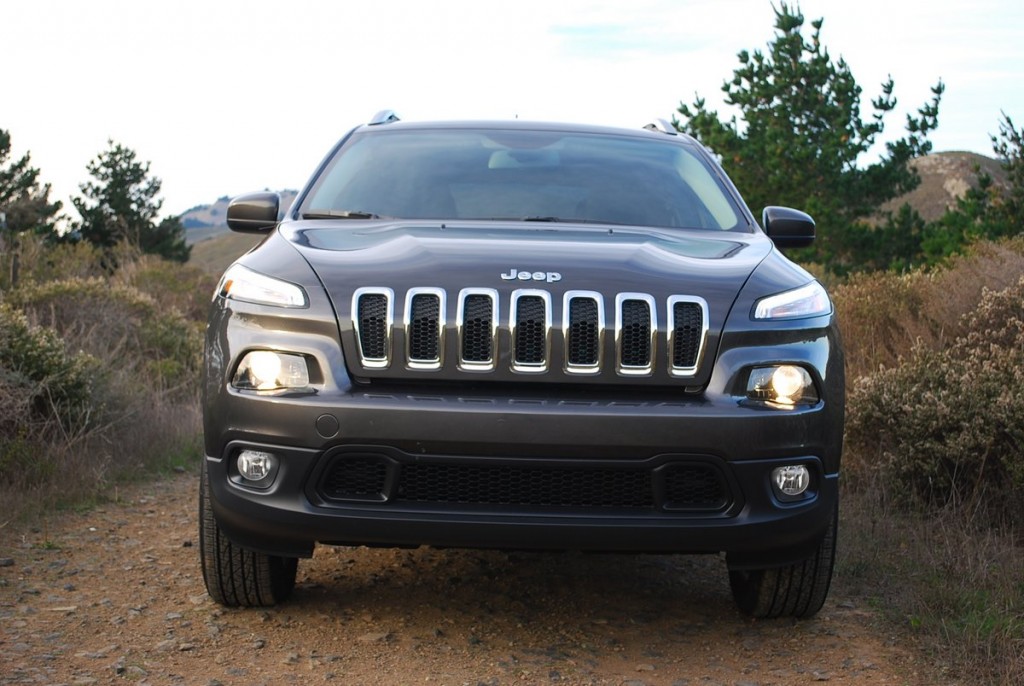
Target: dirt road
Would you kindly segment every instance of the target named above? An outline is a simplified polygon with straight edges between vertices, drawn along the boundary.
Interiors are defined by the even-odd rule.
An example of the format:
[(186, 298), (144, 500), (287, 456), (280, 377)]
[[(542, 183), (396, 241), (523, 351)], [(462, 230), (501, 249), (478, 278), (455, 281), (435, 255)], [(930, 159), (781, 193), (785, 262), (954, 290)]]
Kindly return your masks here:
[(291, 683), (484, 685), (507, 684), (749, 685), (832, 683), (855, 684), (936, 684), (918, 655), (892, 635), (895, 630), (844, 589), (841, 577), (822, 612), (814, 620), (757, 622), (742, 617), (732, 606), (723, 562), (715, 558), (607, 555), (554, 555), (421, 549), (412, 551), (318, 548), (314, 560), (300, 562), (299, 583), (293, 601), (272, 610), (227, 610), (206, 596), (198, 563), (195, 475), (182, 475), (122, 491), (119, 501), (84, 513), (64, 513), (29, 531), (7, 525), (0, 533), (0, 673), (1, 684), (287, 684)]

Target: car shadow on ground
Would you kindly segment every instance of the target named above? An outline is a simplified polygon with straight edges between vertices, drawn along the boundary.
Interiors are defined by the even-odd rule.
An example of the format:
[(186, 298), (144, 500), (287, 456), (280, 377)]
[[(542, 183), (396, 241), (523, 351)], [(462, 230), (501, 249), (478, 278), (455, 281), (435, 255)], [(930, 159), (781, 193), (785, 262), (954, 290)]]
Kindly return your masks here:
[(473, 626), (475, 622), (512, 631), (528, 625), (535, 631), (559, 632), (570, 620), (581, 626), (633, 627), (652, 624), (707, 626), (723, 622), (742, 626), (747, 620), (733, 607), (725, 564), (716, 556), (627, 555), (566, 553), (535, 553), (430, 549), (400, 550), (320, 547), (313, 560), (300, 563), (298, 588), (288, 606), (321, 612), (371, 618), (375, 621), (434, 631), (433, 623), (456, 620), (459, 625)]

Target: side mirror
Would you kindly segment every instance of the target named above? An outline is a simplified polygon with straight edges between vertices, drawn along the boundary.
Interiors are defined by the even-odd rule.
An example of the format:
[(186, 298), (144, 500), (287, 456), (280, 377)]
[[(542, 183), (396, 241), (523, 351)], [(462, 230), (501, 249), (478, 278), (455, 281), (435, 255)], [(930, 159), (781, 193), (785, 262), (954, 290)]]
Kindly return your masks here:
[(772, 206), (764, 207), (762, 218), (764, 230), (777, 247), (782, 248), (791, 247), (795, 248), (808, 246), (813, 242), (815, 235), (815, 223), (812, 217), (805, 213), (791, 208)]
[(277, 225), (280, 202), (280, 197), (277, 193), (269, 192), (259, 192), (236, 197), (230, 201), (226, 216), (227, 225), (233, 231), (243, 233), (268, 233)]

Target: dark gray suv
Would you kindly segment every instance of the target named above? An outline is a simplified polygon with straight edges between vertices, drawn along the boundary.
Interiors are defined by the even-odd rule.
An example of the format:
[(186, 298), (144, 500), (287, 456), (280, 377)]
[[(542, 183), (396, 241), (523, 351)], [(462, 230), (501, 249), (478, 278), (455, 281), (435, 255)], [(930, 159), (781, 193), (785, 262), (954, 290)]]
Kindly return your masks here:
[(741, 610), (758, 617), (813, 615), (826, 599), (834, 560), (844, 404), (843, 357), (832, 304), (822, 285), (778, 250), (812, 241), (814, 221), (794, 209), (768, 207), (759, 225), (711, 153), (664, 122), (636, 130), (515, 122), (406, 123), (385, 112), (347, 134), (328, 155), (280, 221), (278, 196), (263, 192), (234, 199), (227, 213), (230, 228), (267, 237), (226, 271), (214, 296), (207, 333), (204, 393), (205, 456), (200, 499), (202, 568), (209, 593), (225, 605), (269, 605), (284, 599), (293, 588), (298, 558), (310, 556), (316, 544), (725, 554), (734, 596)]

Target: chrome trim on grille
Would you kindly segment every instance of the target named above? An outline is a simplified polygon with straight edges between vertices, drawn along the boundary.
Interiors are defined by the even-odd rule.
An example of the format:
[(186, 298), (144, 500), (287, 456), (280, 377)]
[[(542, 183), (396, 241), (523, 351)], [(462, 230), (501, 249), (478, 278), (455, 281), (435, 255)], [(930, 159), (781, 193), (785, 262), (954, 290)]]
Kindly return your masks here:
[[(657, 320), (657, 310), (654, 298), (648, 294), (640, 293), (620, 293), (616, 295), (615, 315), (616, 370), (618, 374), (626, 376), (650, 376), (653, 372), (653, 367), (656, 356), (656, 342), (658, 329)], [(624, 352), (623, 339), (624, 335), (630, 335), (624, 329), (624, 307), (631, 302), (642, 302), (647, 304), (648, 317), (646, 322), (647, 328), (646, 337), (649, 341), (645, 364), (640, 364), (627, 363), (623, 361)], [(628, 351), (632, 354), (632, 345)]]
[[(384, 369), (389, 367), (391, 359), (394, 303), (394, 293), (392, 289), (384, 287), (365, 287), (357, 289), (353, 295), (352, 304), (352, 321), (356, 336), (356, 340), (362, 366), (368, 369)], [(385, 319), (382, 332), (369, 331), (362, 321), (360, 304), (363, 297), (372, 295), (383, 296), (386, 301)], [(363, 336), (369, 336), (375, 333), (383, 337), (383, 354), (379, 355), (368, 354)], [(380, 325), (374, 324), (375, 330)]]
[[(552, 301), (559, 296), (546, 289), (518, 289), (502, 296), (493, 288), (465, 288), (458, 292), (455, 318), (449, 321), (448, 292), (441, 287), (416, 287), (396, 296), (392, 288), (367, 286), (353, 293), (351, 314), (358, 362), (366, 371), (390, 369), (393, 360), (411, 372), (431, 372), (450, 366), (453, 354), (459, 371), (492, 372), (500, 368), (521, 374), (542, 374), (557, 371), (568, 376), (599, 375), (610, 371), (610, 348), (605, 334), (612, 316), (605, 308), (606, 296), (596, 291), (575, 290), (562, 293), (560, 304)], [(628, 377), (660, 375), (681, 379), (697, 377), (705, 354), (709, 332), (709, 307), (703, 297), (673, 294), (659, 303), (650, 294), (625, 292), (614, 295), (614, 373)], [(667, 323), (663, 331), (658, 328), (658, 304)], [(501, 319), (501, 299), (510, 309), (506, 320)], [(395, 327), (402, 327), (396, 348)]]
[[(457, 308), (457, 329), (459, 348), (458, 366), (460, 370), (484, 372), (494, 370), (496, 365), (497, 336), (500, 313), (498, 293), (495, 289), (477, 288), (465, 288), (460, 291)], [(491, 309), (490, 313), (489, 354), (486, 359), (476, 360), (466, 359), (466, 303), (468, 299), (475, 296), (483, 296), (490, 300)]]
[[(444, 350), (447, 304), (446, 292), (442, 289), (429, 287), (411, 288), (406, 294), (404, 314), (406, 367), (415, 370), (437, 370), (443, 367), (444, 361)], [(429, 357), (415, 357), (414, 342), (417, 335), (417, 324), (413, 319), (415, 299), (420, 296), (437, 298), (437, 305), (438, 309), (435, 330), (426, 334), (431, 338), (431, 345), (436, 351), (436, 355)]]
[[(511, 301), (509, 323), (512, 345), (512, 360), (511, 367), (513, 371), (523, 373), (542, 373), (548, 371), (551, 347), (552, 309), (551, 296), (547, 291), (532, 289), (517, 289), (511, 293)], [(520, 304), (525, 299), (540, 299), (544, 309), (542, 327), (542, 341), (539, 352), (539, 360), (523, 359), (537, 355), (530, 355), (530, 351), (522, 349), (520, 338)]]
[[(604, 298), (599, 292), (577, 290), (566, 292), (563, 297), (563, 313), (562, 326), (565, 349), (565, 371), (569, 374), (599, 374), (603, 365), (605, 321)], [(593, 346), (595, 350), (592, 363), (573, 362), (571, 352), (574, 348), (575, 344), (571, 318), (572, 310), (572, 304), (574, 300), (583, 301), (592, 301), (596, 308), (596, 316)]]
[[(708, 305), (704, 299), (696, 296), (688, 296), (676, 295), (668, 298), (667, 305), (668, 322), (667, 327), (668, 342), (667, 349), (669, 374), (675, 377), (692, 377), (697, 373), (703, 358), (709, 325), (708, 320)], [(676, 332), (675, 308), (676, 303), (691, 303), (699, 306), (701, 313), (701, 328), (696, 341), (697, 349), (694, 364), (685, 366), (677, 366), (675, 362)]]

